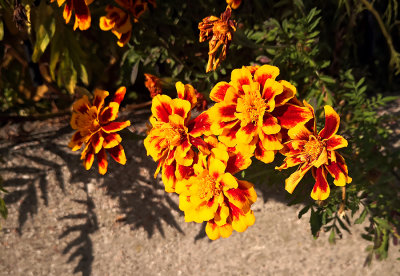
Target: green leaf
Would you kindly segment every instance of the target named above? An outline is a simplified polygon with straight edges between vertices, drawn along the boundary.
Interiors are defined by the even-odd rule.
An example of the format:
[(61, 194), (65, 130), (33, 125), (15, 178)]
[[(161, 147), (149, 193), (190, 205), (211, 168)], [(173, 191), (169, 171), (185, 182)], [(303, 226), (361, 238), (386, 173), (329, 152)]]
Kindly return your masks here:
[(300, 211), (298, 215), (299, 220), (303, 215), (307, 213), (311, 206), (309, 205), (307, 206), (306, 206), (302, 209)]
[(4, 37), (4, 25), (2, 20), (0, 20), (0, 41), (2, 41)]
[(54, 35), (56, 27), (55, 18), (53, 15), (53, 9), (43, 1), (37, 9), (35, 20), (35, 24), (36, 39), (33, 51), (32, 57), (32, 61), (36, 63), (40, 58), (46, 49)]
[(8, 215), (8, 210), (3, 199), (1, 197), (0, 199), (0, 213), (3, 218), (6, 219)]
[(354, 223), (356, 224), (360, 224), (363, 223), (366, 217), (367, 213), (368, 213), (366, 209), (364, 209), (362, 213), (360, 215), (358, 219), (356, 219)]
[(315, 212), (312, 208), (311, 210), (310, 223), (312, 235), (315, 237), (317, 237), (320, 230), (322, 226), (322, 216), (319, 212)]
[(336, 240), (335, 234), (335, 230), (333, 227), (329, 236), (329, 240), (328, 238), (330, 244), (335, 244)]

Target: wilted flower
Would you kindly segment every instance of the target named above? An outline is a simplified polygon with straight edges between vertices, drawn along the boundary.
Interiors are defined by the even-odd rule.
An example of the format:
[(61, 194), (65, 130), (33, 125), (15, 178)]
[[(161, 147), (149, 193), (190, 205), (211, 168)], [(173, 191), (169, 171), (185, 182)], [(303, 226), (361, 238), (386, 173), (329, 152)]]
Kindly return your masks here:
[[(236, 30), (236, 22), (231, 19), (231, 9), (228, 5), (225, 12), (223, 12), (219, 18), (215, 16), (209, 16), (205, 18), (199, 23), (198, 27), (200, 31), (200, 36), (199, 41), (202, 42), (209, 40), (209, 51), (208, 53), (209, 57), (207, 65), (206, 72), (214, 70), (219, 66), (220, 62), (226, 58), (227, 51), (232, 40), (233, 34)], [(222, 45), (222, 50), (221, 48), (219, 56), (216, 60), (217, 51)]]
[(325, 127), (317, 134), (314, 111), (311, 105), (304, 101), (304, 105), (313, 113), (313, 120), (306, 124), (299, 124), (288, 131), (289, 141), (285, 143), (284, 148), (281, 153), (286, 156), (284, 163), (279, 167), (275, 168), (280, 170), (295, 166), (300, 165), (298, 169), (285, 181), (285, 189), (291, 194), (300, 181), (311, 168), (316, 182), (310, 196), (315, 200), (324, 200), (330, 195), (330, 189), (327, 180), (328, 171), (334, 179), (335, 186), (344, 186), (353, 180), (348, 176), (348, 170), (344, 159), (336, 150), (347, 146), (349, 142), (341, 136), (336, 134), (339, 127), (340, 119), (338, 115), (331, 106), (325, 105)]
[[(91, 16), (90, 11), (88, 7), (93, 1), (94, 0), (57, 0), (58, 6), (60, 7), (66, 2), (63, 13), (63, 16), (67, 24), (68, 24), (70, 20), (72, 15), (72, 11), (76, 12), (75, 13), (75, 20), (73, 29), (75, 30), (79, 27), (80, 30), (85, 30), (89, 28), (91, 24)], [(52, 3), (56, 0), (51, 0)]]
[(122, 139), (116, 132), (130, 126), (130, 121), (120, 122), (113, 122), (118, 116), (119, 106), (125, 95), (126, 91), (126, 87), (122, 87), (117, 90), (113, 99), (108, 106), (105, 106), (104, 99), (110, 94), (106, 91), (97, 89), (92, 103), (90, 103), (86, 95), (82, 98), (76, 101), (73, 105), (73, 112), (70, 124), (72, 128), (77, 130), (72, 137), (68, 146), (74, 151), (80, 149), (84, 143), (86, 145), (80, 158), (84, 160), (84, 165), (87, 171), (90, 169), (93, 163), (95, 154), (97, 156), (100, 174), (106, 174), (108, 163), (106, 154), (106, 150), (116, 162), (124, 165), (126, 161), (124, 150), (120, 143)]
[(153, 98), (157, 95), (162, 94), (162, 91), (161, 80), (157, 77), (151, 74), (145, 73), (144, 75), (146, 79), (145, 81), (145, 85), (148, 90), (149, 90), (151, 98)]

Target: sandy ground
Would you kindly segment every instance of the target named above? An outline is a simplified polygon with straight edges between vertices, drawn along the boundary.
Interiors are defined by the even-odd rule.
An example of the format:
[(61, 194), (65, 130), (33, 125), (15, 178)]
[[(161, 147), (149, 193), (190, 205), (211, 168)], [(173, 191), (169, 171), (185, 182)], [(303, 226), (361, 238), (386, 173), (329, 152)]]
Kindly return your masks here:
[[(94, 168), (86, 172), (81, 165), (79, 153), (72, 153), (67, 146), (71, 133), (67, 120), (53, 121), (49, 130), (49, 122), (27, 123), (17, 126), (9, 126), (0, 132), (0, 137), (10, 139), (1, 141), (0, 155), (4, 162), (0, 164), (0, 173), (4, 180), (4, 185), (9, 192), (5, 197), (9, 210), (9, 218), (3, 222), (0, 237), (0, 275), (7, 275), (153, 275), (400, 275), (399, 248), (391, 246), (389, 258), (384, 261), (374, 260), (369, 268), (364, 266), (367, 242), (360, 237), (363, 226), (351, 226), (352, 234), (347, 234), (334, 245), (328, 244), (328, 233), (321, 233), (319, 239), (314, 240), (311, 235), (307, 215), (299, 220), (297, 215), (302, 206), (287, 206), (284, 190), (270, 188), (266, 185), (258, 185), (258, 200), (253, 206), (257, 222), (244, 233), (235, 233), (229, 238), (211, 242), (206, 236), (203, 224), (185, 223), (183, 215), (178, 206), (178, 196), (165, 193), (160, 179), (154, 179), (155, 163), (147, 156), (141, 140), (125, 139), (123, 143), (128, 159), (126, 167), (111, 161), (108, 174), (100, 176)], [(139, 116), (135, 116), (131, 121), (140, 120)]]

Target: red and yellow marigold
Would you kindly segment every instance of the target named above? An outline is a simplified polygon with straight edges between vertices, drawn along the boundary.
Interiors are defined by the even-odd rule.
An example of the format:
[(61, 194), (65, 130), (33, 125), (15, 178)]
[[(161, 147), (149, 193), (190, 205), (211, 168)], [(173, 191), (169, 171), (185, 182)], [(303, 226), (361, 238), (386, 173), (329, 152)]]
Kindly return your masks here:
[(122, 87), (117, 90), (113, 99), (108, 105), (105, 105), (105, 99), (110, 93), (99, 89), (95, 90), (93, 101), (91, 103), (86, 95), (82, 98), (76, 101), (73, 105), (73, 112), (70, 123), (72, 128), (77, 130), (72, 137), (69, 146), (74, 151), (80, 149), (84, 143), (85, 145), (84, 149), (81, 155), (86, 170), (90, 169), (94, 161), (94, 157), (97, 156), (99, 171), (100, 174), (105, 174), (107, 170), (108, 164), (106, 152), (108, 152), (115, 161), (123, 165), (126, 163), (126, 157), (123, 148), (120, 143), (122, 139), (120, 135), (116, 133), (130, 125), (130, 121), (118, 122), (113, 121), (118, 117), (119, 107), (125, 95), (126, 91), (126, 87)]
[(194, 88), (190, 85), (183, 85), (180, 81), (176, 85), (179, 98), (173, 99), (166, 95), (158, 95), (153, 98), (151, 110), (152, 110), (152, 116), (150, 120), (152, 127), (144, 141), (147, 152), (158, 163), (158, 167), (155, 174), (155, 177), (162, 167), (162, 178), (167, 192), (174, 192), (177, 180), (181, 179), (190, 175), (193, 170), (192, 166), (199, 150), (205, 153), (209, 153), (208, 145), (199, 137), (203, 134), (203, 125), (208, 122), (199, 121), (202, 117), (200, 116), (194, 120), (190, 120), (191, 114), (191, 109), (195, 106), (197, 99), (194, 93)]
[(106, 9), (107, 15), (100, 17), (100, 30), (107, 31), (111, 30), (114, 35), (118, 38), (118, 46), (122, 47), (126, 45), (129, 41), (131, 37), (132, 31), (132, 25), (131, 21), (138, 22), (139, 17), (147, 10), (148, 6), (148, 2), (154, 6), (156, 5), (154, 0), (149, 1), (135, 0), (115, 0), (119, 7), (108, 5), (107, 4)]
[(244, 232), (247, 228), (253, 224), (255, 220), (253, 212), (250, 208), (257, 198), (255, 191), (252, 184), (246, 181), (239, 180), (231, 174), (241, 170), (247, 168), (250, 163), (235, 162), (239, 159), (233, 158), (233, 162), (228, 160), (233, 156), (229, 155), (226, 146), (212, 148), (210, 156), (200, 156), (197, 164), (193, 166), (194, 170), (194, 174), (190, 177), (177, 182), (176, 187), (176, 191), (180, 196), (179, 208), (185, 212), (185, 221), (194, 221), (200, 223), (207, 220), (206, 232), (210, 239), (216, 239), (220, 237), (228, 237), (234, 229), (239, 232)]
[(325, 200), (330, 195), (330, 188), (327, 179), (327, 172), (334, 178), (334, 184), (337, 186), (344, 186), (353, 180), (348, 176), (348, 170), (344, 159), (336, 150), (342, 148), (347, 147), (348, 141), (341, 136), (336, 134), (338, 130), (340, 122), (340, 118), (331, 106), (325, 105), (325, 127), (317, 134), (314, 111), (311, 105), (304, 101), (304, 105), (313, 113), (313, 120), (306, 124), (299, 124), (288, 131), (289, 140), (284, 144), (285, 148), (280, 152), (286, 157), (282, 166), (275, 168), (280, 170), (299, 165), (298, 169), (285, 181), (285, 189), (291, 194), (305, 174), (311, 169), (314, 177), (316, 181), (311, 193), (311, 197), (315, 200)]
[[(66, 1), (66, 3), (63, 12), (63, 18), (64, 18), (67, 25), (70, 21), (73, 11), (75, 14), (75, 20), (73, 28), (75, 30), (79, 27), (80, 30), (85, 30), (89, 28), (91, 24), (91, 16), (90, 11), (88, 7), (93, 1), (94, 0), (57, 0), (57, 3), (60, 8)], [(56, 0), (51, 0), (52, 3)]]
[(250, 144), (255, 145), (255, 157), (266, 163), (271, 163), (274, 159), (275, 153), (283, 148), (282, 141), (281, 129), (289, 129), (300, 123), (308, 121), (312, 118), (312, 114), (309, 109), (288, 102), (295, 97), (296, 92), (296, 88), (288, 82), (283, 80), (277, 81), (276, 78), (279, 74), (279, 70), (276, 66), (264, 65), (260, 67), (256, 66), (245, 67), (233, 70), (231, 74), (231, 82), (219, 82), (211, 91), (210, 98), (217, 103), (207, 111), (212, 123), (211, 130), (214, 135), (217, 135), (220, 141), (229, 147), (233, 147), (240, 144)]

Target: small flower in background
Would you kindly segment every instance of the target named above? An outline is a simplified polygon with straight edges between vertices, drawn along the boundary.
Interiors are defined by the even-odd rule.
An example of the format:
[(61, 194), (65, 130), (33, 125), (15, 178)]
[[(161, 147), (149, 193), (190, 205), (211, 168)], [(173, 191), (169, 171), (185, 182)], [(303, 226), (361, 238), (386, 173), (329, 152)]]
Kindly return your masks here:
[(242, 0), (226, 0), (226, 3), (233, 9), (237, 9), (241, 4)]
[(73, 105), (73, 112), (70, 123), (72, 128), (77, 130), (72, 137), (68, 146), (74, 151), (79, 150), (85, 143), (85, 147), (81, 155), (81, 159), (83, 159), (86, 170), (90, 169), (94, 161), (94, 157), (97, 156), (99, 173), (104, 175), (107, 171), (108, 164), (106, 150), (115, 161), (123, 165), (127, 162), (124, 150), (120, 143), (122, 139), (120, 135), (115, 133), (131, 125), (130, 121), (118, 122), (113, 121), (118, 117), (119, 106), (125, 95), (126, 91), (126, 87), (121, 87), (116, 92), (112, 101), (106, 106), (104, 102), (105, 98), (109, 95), (109, 92), (97, 89), (91, 104), (86, 95), (82, 98), (76, 101)]
[(161, 80), (157, 77), (151, 74), (145, 73), (144, 75), (146, 79), (145, 82), (145, 87), (149, 90), (151, 98), (153, 98), (157, 95), (162, 94), (162, 89)]
[(279, 70), (276, 66), (264, 65), (260, 67), (256, 66), (249, 66), (233, 70), (231, 74), (231, 80), (229, 83), (225, 82), (220, 82), (216, 84), (210, 93), (210, 98), (217, 103), (207, 111), (212, 122), (211, 130), (213, 134), (218, 136), (219, 141), (230, 147), (234, 147), (241, 144), (251, 145), (255, 145), (255, 157), (265, 163), (269, 163), (273, 161), (277, 151), (284, 147), (281, 143), (282, 137), (282, 129), (289, 129), (299, 123), (309, 121), (312, 117), (312, 113), (306, 108), (287, 103), (294, 98), (296, 93), (296, 88), (288, 82), (283, 80), (277, 82), (275, 79), (279, 74)]
[(155, 1), (130, 0), (114, 0), (121, 8), (110, 5), (107, 5), (106, 9), (107, 15), (100, 17), (100, 30), (107, 31), (111, 30), (114, 35), (118, 38), (118, 46), (122, 47), (126, 45), (129, 41), (132, 33), (131, 15), (134, 22), (138, 22), (139, 17), (147, 10), (148, 6), (148, 2), (155, 7), (156, 5)]
[(328, 171), (334, 179), (335, 186), (344, 186), (352, 181), (348, 174), (347, 166), (343, 157), (334, 150), (347, 147), (348, 143), (342, 136), (336, 134), (338, 130), (340, 122), (340, 118), (333, 108), (327, 105), (324, 107), (325, 111), (325, 127), (317, 134), (314, 110), (305, 100), (304, 104), (313, 114), (313, 120), (306, 124), (299, 124), (288, 131), (289, 140), (283, 145), (285, 146), (281, 153), (286, 156), (284, 163), (279, 167), (275, 168), (280, 170), (295, 166), (300, 165), (298, 169), (285, 181), (285, 189), (291, 194), (305, 174), (311, 169), (316, 181), (310, 196), (315, 200), (325, 200), (330, 195), (330, 189), (327, 180)]
[[(200, 36), (199, 41), (202, 42), (209, 40), (209, 51), (208, 53), (209, 57), (207, 65), (206, 72), (209, 72), (216, 69), (219, 65), (221, 61), (225, 60), (228, 48), (232, 40), (233, 34), (236, 30), (236, 22), (231, 19), (231, 9), (228, 5), (225, 12), (223, 12), (219, 18), (215, 16), (209, 16), (205, 18), (199, 23), (198, 27), (200, 31)], [(217, 52), (221, 46), (219, 57), (216, 59)]]
[[(93, 1), (94, 0), (57, 0), (58, 6), (60, 7), (66, 2), (63, 13), (63, 18), (64, 18), (67, 25), (70, 21), (72, 14), (73, 10), (75, 14), (75, 20), (73, 28), (75, 30), (79, 27), (80, 30), (88, 30), (91, 24), (91, 16), (90, 11), (88, 7)], [(56, 0), (51, 0), (52, 3)]]

